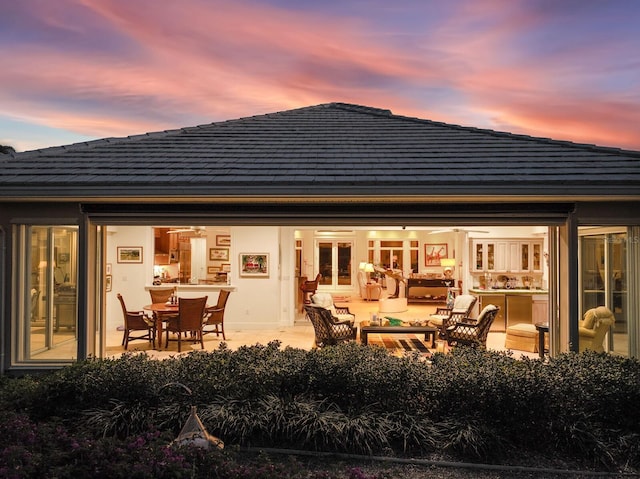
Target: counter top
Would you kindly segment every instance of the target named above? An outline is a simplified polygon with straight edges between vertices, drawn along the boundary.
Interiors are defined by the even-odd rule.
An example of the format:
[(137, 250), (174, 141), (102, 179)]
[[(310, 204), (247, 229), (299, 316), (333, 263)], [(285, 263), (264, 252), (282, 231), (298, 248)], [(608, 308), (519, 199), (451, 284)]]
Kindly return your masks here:
[(225, 289), (233, 291), (237, 290), (236, 286), (224, 283), (206, 284), (192, 284), (170, 283), (164, 283), (159, 285), (145, 285), (145, 290), (162, 289), (173, 287), (175, 287), (178, 292), (195, 291), (218, 291)]
[(526, 289), (522, 288), (506, 289), (485, 289), (473, 288), (468, 291), (474, 294), (515, 294), (538, 295), (547, 295), (549, 290), (535, 289)]

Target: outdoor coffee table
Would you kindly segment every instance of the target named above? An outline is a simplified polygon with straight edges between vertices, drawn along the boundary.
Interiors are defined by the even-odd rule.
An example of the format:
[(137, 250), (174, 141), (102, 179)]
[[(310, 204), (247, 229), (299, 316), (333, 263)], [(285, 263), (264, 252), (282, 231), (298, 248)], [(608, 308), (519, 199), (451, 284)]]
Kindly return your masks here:
[(435, 349), (435, 344), (436, 334), (438, 330), (437, 328), (430, 326), (377, 326), (365, 325), (360, 327), (360, 339), (362, 344), (367, 345), (368, 343), (368, 333), (389, 334), (425, 334), (425, 342), (431, 337), (431, 347)]

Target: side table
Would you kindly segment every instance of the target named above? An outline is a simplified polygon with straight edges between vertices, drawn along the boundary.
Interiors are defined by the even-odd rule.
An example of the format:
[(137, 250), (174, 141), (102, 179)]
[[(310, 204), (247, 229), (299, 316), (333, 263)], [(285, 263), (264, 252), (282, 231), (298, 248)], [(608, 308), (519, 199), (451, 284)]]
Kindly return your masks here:
[(549, 331), (549, 324), (545, 322), (539, 322), (535, 324), (535, 326), (538, 332), (538, 350), (540, 358), (544, 358), (545, 352), (549, 352), (545, 348), (545, 336)]

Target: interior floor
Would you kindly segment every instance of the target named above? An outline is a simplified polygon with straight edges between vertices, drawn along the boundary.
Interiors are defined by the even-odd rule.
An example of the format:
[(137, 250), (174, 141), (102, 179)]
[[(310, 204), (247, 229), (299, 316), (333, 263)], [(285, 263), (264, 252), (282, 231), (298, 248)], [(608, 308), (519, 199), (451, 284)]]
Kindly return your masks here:
[[(303, 313), (298, 312), (296, 320), (293, 326), (264, 329), (242, 330), (233, 327), (233, 318), (225, 318), (225, 329), (226, 341), (214, 334), (208, 334), (204, 336), (204, 342), (205, 350), (214, 350), (218, 348), (221, 342), (225, 342), (230, 349), (234, 350), (245, 345), (265, 344), (274, 340), (279, 340), (283, 347), (287, 346), (309, 350), (314, 347), (314, 332), (313, 327), (309, 320), (305, 318)], [(161, 347), (154, 348), (148, 341), (138, 340), (129, 343), (129, 352), (144, 351), (151, 357), (159, 359), (171, 357), (178, 355), (177, 342), (170, 342), (168, 348), (164, 349), (164, 339)], [(359, 298), (352, 298), (347, 301), (336, 301), (337, 305), (349, 307), (350, 312), (355, 315), (357, 324), (363, 321), (369, 320), (371, 313), (378, 313), (378, 301), (365, 301)], [(408, 310), (400, 313), (385, 313), (381, 315), (407, 320), (425, 320), (440, 306), (436, 304), (414, 303), (408, 305)], [(124, 351), (122, 344), (123, 332), (115, 330), (107, 332), (106, 356), (111, 357), (121, 355)], [(490, 332), (487, 341), (487, 348), (500, 351), (505, 350), (505, 332)], [(182, 354), (201, 349), (200, 343), (182, 342)], [(522, 355), (534, 358), (539, 354), (522, 351), (513, 351), (516, 358)]]

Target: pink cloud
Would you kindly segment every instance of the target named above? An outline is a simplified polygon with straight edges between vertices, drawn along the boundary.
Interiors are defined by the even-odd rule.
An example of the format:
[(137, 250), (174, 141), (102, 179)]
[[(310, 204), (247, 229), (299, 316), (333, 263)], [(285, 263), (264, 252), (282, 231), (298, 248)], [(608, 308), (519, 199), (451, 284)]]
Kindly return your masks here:
[[(93, 29), (112, 33), (117, 40), (89, 54), (81, 48), (60, 49), (48, 43), (14, 47), (4, 64), (9, 66), (0, 78), (0, 112), (43, 124), (52, 125), (95, 137), (119, 136), (276, 111), (332, 101), (342, 101), (392, 109), (399, 114), (461, 124), (601, 144), (640, 148), (640, 139), (636, 138), (638, 98), (613, 98), (580, 89), (579, 73), (566, 68), (574, 51), (547, 58), (522, 50), (521, 34), (539, 28), (546, 19), (505, 0), (465, 3), (435, 29), (412, 33), (411, 40), (400, 45), (371, 34), (366, 15), (360, 18), (292, 12), (256, 2), (220, 2), (192, 0), (163, 3), (161, 9), (156, 1), (83, 0), (85, 22), (70, 21), (65, 15), (65, 5), (41, 10), (48, 25), (81, 35)], [(562, 84), (558, 84), (558, 71), (562, 71)]]

